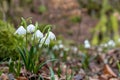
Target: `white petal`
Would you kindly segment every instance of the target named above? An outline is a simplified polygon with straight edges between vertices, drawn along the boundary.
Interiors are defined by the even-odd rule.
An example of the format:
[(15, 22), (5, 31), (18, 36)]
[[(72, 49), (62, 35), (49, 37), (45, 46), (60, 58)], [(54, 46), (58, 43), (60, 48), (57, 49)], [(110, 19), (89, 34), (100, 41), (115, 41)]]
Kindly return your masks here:
[(85, 40), (84, 43), (89, 43), (89, 41), (87, 40)]
[(22, 26), (21, 26), (16, 30), (15, 34), (17, 34), (21, 35), (26, 34), (26, 31), (24, 27)]
[(59, 49), (58, 45), (54, 45), (53, 50), (59, 50)]
[(79, 50), (78, 49), (77, 47), (72, 47), (73, 52), (75, 53)]
[(85, 40), (84, 43), (84, 47), (86, 48), (90, 48), (91, 46), (88, 40)]
[(38, 38), (43, 38), (43, 33), (39, 30), (38, 29), (35, 33), (35, 37)]
[(54, 33), (53, 32), (49, 32), (48, 37), (51, 41), (52, 40), (56, 39), (56, 37)]
[(115, 42), (113, 40), (109, 40), (111, 41), (108, 41), (108, 45), (111, 46), (115, 47), (113, 46), (115, 46)]
[(84, 48), (85, 47), (86, 48), (90, 48), (90, 45), (89, 44), (85, 44)]
[(65, 47), (64, 46), (63, 44), (59, 44), (59, 48), (61, 49)]
[(27, 32), (30, 33), (34, 32), (35, 30), (35, 26), (32, 24), (31, 24), (27, 26)]
[(48, 37), (46, 40), (46, 37), (43, 37), (40, 42), (42, 44), (49, 45), (50, 43), (50, 39)]

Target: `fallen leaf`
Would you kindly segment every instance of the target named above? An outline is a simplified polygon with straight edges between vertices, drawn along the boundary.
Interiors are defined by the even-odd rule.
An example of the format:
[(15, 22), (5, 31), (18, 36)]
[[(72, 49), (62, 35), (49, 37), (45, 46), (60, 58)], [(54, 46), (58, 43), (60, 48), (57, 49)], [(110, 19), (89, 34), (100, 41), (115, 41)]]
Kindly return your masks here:
[(110, 67), (109, 65), (105, 64), (103, 72), (105, 73), (103, 74), (107, 74), (110, 75), (114, 77), (118, 77), (117, 76)]
[(1, 76), (1, 79), (4, 80), (8, 80), (8, 76), (7, 75), (3, 73)]
[(109, 79), (109, 75), (107, 74), (103, 74), (98, 78), (101, 80), (108, 80)]
[(18, 77), (17, 80), (29, 80), (25, 77)]
[(100, 80), (98, 79), (94, 79), (96, 78), (89, 77), (89, 80)]
[(111, 80), (120, 80), (116, 78), (110, 78), (112, 79), (108, 79)]

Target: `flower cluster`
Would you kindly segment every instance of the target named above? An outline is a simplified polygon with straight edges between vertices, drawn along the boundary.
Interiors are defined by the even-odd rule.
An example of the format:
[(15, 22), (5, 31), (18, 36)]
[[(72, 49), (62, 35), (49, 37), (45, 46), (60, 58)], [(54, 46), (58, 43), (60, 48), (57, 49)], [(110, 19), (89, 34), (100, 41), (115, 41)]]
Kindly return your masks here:
[[(43, 65), (44, 64), (46, 63), (39, 63), (40, 55), (41, 57), (42, 49), (43, 45), (49, 45), (51, 41), (52, 40), (56, 40), (56, 37), (54, 33), (52, 31), (51, 33), (50, 26), (51, 25), (46, 25), (42, 32), (38, 29), (36, 28), (38, 28), (38, 24), (36, 23), (35, 25), (31, 24), (30, 23), (27, 27), (27, 22), (23, 19), (22, 18), (22, 22), (24, 26), (20, 26), (15, 32), (14, 34), (16, 35), (16, 34), (20, 37), (22, 37), (23, 41), (24, 42), (20, 43), (22, 45), (18, 46), (18, 48), (17, 49), (20, 55), (19, 57), (22, 59), (24, 65), (26, 70), (32, 73), (35, 73), (36, 74)], [(45, 29), (48, 32), (44, 33)], [(21, 65), (21, 63), (18, 64)]]
[[(102, 47), (115, 47), (116, 45), (115, 41), (113, 40), (109, 40), (109, 41), (103, 44), (103, 43), (99, 45)], [(84, 43), (84, 48), (90, 48), (91, 46), (90, 42), (88, 41), (90, 40), (85, 40)], [(118, 39), (118, 42), (120, 42), (120, 39)]]
[(32, 39), (38, 39), (38, 42), (39, 40), (42, 45), (44, 42), (45, 45), (49, 45), (51, 40), (57, 39), (56, 38), (56, 37), (54, 33), (50, 31), (49, 32), (45, 34), (45, 37), (43, 34), (40, 30), (37, 30), (37, 27), (32, 24), (29, 24), (26, 29), (22, 26), (21, 26), (16, 30), (15, 34), (21, 35), (25, 35), (25, 34), (29, 33), (33, 34)]
[(109, 41), (105, 43), (100, 45), (100, 46), (105, 47), (115, 47), (116, 46), (116, 42), (115, 44), (114, 40), (109, 40)]

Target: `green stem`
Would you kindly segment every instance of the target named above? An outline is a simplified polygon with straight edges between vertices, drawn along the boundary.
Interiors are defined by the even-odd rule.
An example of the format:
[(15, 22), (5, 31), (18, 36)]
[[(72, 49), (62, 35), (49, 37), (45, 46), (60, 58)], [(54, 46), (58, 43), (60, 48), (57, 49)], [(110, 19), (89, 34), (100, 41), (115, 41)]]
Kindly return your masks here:
[(42, 32), (43, 32), (44, 34), (46, 29), (50, 29), (51, 25), (47, 25), (47, 27), (46, 25)]

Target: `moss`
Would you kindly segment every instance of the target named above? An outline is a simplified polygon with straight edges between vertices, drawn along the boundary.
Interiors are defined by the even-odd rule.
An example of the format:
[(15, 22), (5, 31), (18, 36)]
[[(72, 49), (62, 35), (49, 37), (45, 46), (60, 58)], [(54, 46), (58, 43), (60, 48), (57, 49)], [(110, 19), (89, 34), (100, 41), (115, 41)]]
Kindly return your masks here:
[(18, 40), (17, 36), (14, 35), (15, 29), (16, 28), (12, 27), (14, 26), (6, 22), (4, 22), (0, 20), (0, 59), (8, 58), (11, 57), (15, 59), (16, 57), (17, 59), (17, 54), (18, 56), (16, 49), (18, 45)]
[(76, 23), (77, 23), (81, 22), (81, 17), (79, 16), (71, 16), (70, 19), (71, 22)]

